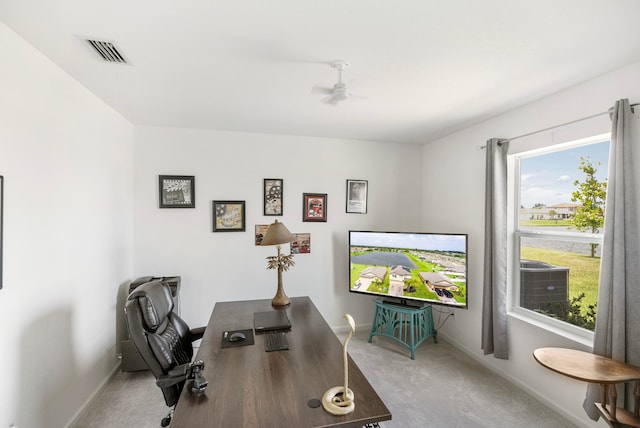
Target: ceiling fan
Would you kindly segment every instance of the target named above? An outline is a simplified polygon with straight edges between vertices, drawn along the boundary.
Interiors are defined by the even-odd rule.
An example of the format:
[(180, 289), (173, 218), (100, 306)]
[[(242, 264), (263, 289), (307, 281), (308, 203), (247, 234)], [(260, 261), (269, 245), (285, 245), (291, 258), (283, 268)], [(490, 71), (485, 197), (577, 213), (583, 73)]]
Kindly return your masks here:
[(329, 65), (338, 71), (338, 80), (332, 88), (315, 86), (312, 88), (312, 92), (329, 95), (329, 97), (323, 99), (324, 102), (335, 106), (341, 101), (345, 100), (351, 95), (347, 90), (346, 84), (342, 81), (342, 72), (350, 65), (346, 60), (334, 60)]

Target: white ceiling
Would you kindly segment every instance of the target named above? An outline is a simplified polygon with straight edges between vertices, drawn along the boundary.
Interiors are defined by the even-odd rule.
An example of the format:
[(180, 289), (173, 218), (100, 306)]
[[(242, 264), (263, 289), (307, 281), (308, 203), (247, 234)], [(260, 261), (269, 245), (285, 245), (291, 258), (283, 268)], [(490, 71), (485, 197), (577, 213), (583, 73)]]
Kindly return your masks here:
[[(134, 124), (416, 143), (422, 143), (620, 67), (640, 60), (640, 1), (636, 0), (333, 0), (0, 0), (0, 17), (3, 22)], [(321, 102), (324, 96), (312, 93), (313, 85), (332, 86), (338, 75), (327, 63), (338, 58), (351, 62), (343, 77), (351, 93), (358, 95), (335, 107)], [(102, 63), (81, 38), (88, 37), (114, 42), (131, 65)]]

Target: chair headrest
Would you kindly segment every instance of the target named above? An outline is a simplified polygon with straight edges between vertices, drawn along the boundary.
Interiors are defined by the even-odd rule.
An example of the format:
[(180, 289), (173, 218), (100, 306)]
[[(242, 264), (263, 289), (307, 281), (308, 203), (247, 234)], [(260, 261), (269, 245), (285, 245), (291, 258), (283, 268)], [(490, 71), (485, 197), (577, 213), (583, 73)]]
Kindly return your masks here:
[(153, 281), (144, 284), (138, 287), (129, 295), (128, 300), (138, 300), (141, 314), (146, 326), (151, 332), (155, 332), (159, 326), (163, 324), (173, 309), (174, 305), (169, 286), (165, 283), (160, 281)]

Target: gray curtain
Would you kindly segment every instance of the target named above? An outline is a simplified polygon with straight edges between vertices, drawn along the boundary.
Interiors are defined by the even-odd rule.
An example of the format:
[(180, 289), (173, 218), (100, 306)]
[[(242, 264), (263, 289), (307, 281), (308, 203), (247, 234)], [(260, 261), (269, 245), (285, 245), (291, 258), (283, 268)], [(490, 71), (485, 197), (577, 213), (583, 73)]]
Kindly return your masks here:
[(484, 279), (483, 294), (482, 325), (482, 348), (485, 355), (493, 353), (495, 358), (508, 359), (506, 298), (507, 294), (507, 163), (508, 141), (493, 138), (488, 141), (486, 147), (485, 223)]
[[(632, 116), (631, 108), (628, 100), (624, 99), (616, 102), (612, 114), (612, 132), (605, 220), (600, 272), (598, 300), (593, 353), (640, 366), (640, 177), (640, 121)], [(597, 420), (599, 416), (593, 402), (600, 402), (600, 391), (598, 385), (589, 385), (584, 405), (585, 410), (591, 419)], [(619, 401), (618, 405), (630, 408), (631, 395), (629, 389), (625, 394), (622, 387), (618, 392)]]

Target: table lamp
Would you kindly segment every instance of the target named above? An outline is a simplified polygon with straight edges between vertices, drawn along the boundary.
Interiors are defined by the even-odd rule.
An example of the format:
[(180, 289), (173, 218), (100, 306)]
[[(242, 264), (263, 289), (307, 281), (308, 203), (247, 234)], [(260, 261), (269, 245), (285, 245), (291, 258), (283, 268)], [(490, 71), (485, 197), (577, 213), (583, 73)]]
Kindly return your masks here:
[(281, 244), (290, 243), (295, 239), (293, 235), (285, 226), (276, 219), (270, 226), (265, 235), (261, 243), (262, 246), (277, 245), (277, 256), (271, 256), (267, 257), (268, 264), (267, 269), (278, 269), (278, 285), (276, 294), (272, 300), (272, 306), (288, 306), (291, 302), (284, 291), (282, 283), (282, 272), (287, 270), (294, 265), (293, 254), (285, 255), (281, 255)]

